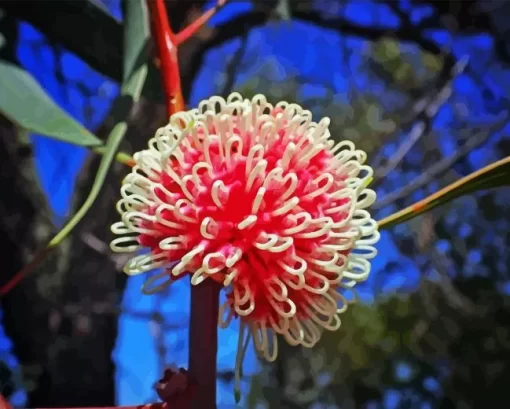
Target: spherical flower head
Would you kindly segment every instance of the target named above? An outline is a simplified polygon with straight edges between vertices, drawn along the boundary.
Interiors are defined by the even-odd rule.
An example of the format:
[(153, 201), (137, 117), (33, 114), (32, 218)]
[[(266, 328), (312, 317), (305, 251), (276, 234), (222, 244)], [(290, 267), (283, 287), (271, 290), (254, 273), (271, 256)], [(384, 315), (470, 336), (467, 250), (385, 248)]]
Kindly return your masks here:
[(371, 259), (377, 254), (374, 245), (380, 238), (376, 222), (366, 209), (375, 202), (375, 192), (366, 188), (372, 179), (373, 169), (365, 165), (366, 155), (347, 140), (336, 143), (330, 138), (328, 117), (313, 123), (311, 112), (295, 104), (281, 102), (273, 106), (260, 94), (249, 100), (234, 92), (226, 99), (213, 97), (200, 103), (198, 108), (172, 115), (168, 125), (158, 130), (154, 138), (149, 141), (149, 148), (134, 155), (136, 165), (124, 181), (118, 206), (123, 221), (112, 225), (112, 231), (121, 236), (112, 242), (112, 250), (133, 252), (145, 248), (150, 252), (133, 257), (126, 265), (124, 271), (131, 275), (159, 268), (165, 270), (155, 278), (166, 277), (168, 282), (189, 272), (194, 286), (206, 279), (214, 279), (231, 289), (220, 311), (220, 325), (227, 325), (233, 317), (239, 317), (244, 325), (250, 329), (257, 350), (269, 360), (275, 359), (277, 352), (276, 334), (280, 334), (292, 345), (314, 346), (324, 330), (337, 330), (340, 325), (339, 314), (347, 308), (348, 301), (344, 292), (369, 276)]

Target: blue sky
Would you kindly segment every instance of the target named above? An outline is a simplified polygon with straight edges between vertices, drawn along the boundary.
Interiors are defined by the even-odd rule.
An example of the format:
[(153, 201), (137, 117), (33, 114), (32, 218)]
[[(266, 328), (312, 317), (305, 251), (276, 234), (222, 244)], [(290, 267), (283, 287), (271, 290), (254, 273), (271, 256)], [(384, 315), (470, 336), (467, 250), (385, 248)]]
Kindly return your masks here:
[[(258, 53), (261, 62), (271, 55), (277, 56), (282, 68), (281, 76), (293, 71), (298, 71), (321, 82), (331, 83), (339, 94), (348, 92), (348, 77), (341, 74), (340, 36), (336, 33), (321, 30), (308, 24), (288, 22), (284, 24), (271, 24), (265, 28), (255, 30), (250, 34), (247, 49)], [(28, 25), (22, 25), (19, 52), (20, 60), (57, 102), (73, 116), (92, 130), (99, 125), (109, 105), (118, 92), (117, 85), (103, 78), (72, 54), (64, 53), (60, 61), (65, 79), (83, 82), (94, 96), (90, 99), (84, 99), (73, 84), (64, 88), (60, 86), (54, 74), (58, 63), (53, 52), (43, 43), (36, 47), (29, 45), (42, 41), (42, 35)], [(124, 314), (120, 318), (119, 338), (113, 355), (119, 366), (117, 378), (119, 404), (139, 404), (155, 399), (152, 389), (153, 382), (160, 376), (151, 325), (147, 322)], [(61, 224), (69, 215), (69, 206), (76, 177), (87, 153), (84, 149), (35, 135), (33, 139), (41, 185), (46, 192), (55, 215), (55, 224)], [(380, 255), (375, 259), (371, 278), (360, 287), (365, 302), (373, 302), (375, 294), (382, 292), (409, 291), (415, 288), (419, 281), (418, 271), (412, 261), (401, 258), (389, 234), (385, 232), (378, 247)], [(186, 322), (189, 302), (189, 286), (182, 280), (173, 287), (165, 300), (140, 295), (141, 277), (130, 277), (123, 304), (131, 310), (151, 311), (158, 302), (164, 313)], [(194, 106), (199, 100), (216, 92), (221, 86), (218, 82), (218, 74), (225, 66), (226, 56), (232, 54), (239, 45), (239, 40), (234, 40), (209, 53), (195, 85), (190, 102)], [(183, 328), (164, 337), (169, 353), (169, 361), (181, 366), (187, 366), (187, 327)], [(237, 326), (220, 331), (219, 369), (233, 369), (237, 338)], [(492, 56), (492, 43), (487, 37), (456, 40), (454, 50), (459, 55), (472, 54), (474, 50), (479, 50), (480, 59), (473, 64), (483, 64), (484, 55), (488, 61)], [(374, 21), (371, 13), (366, 13), (366, 5), (360, 2), (345, 9), (346, 16), (361, 24), (384, 24), (390, 27), (398, 22), (390, 12), (384, 9), (379, 21)], [(214, 18), (213, 24), (220, 23), (235, 14), (246, 11), (249, 6), (244, 2), (233, 2)], [(232, 386), (218, 383), (219, 407), (224, 408), (234, 407)], [(476, 84), (461, 78), (456, 84), (456, 91), (461, 95), (476, 92)], [(471, 155), (470, 160), (480, 165), (491, 159), (489, 150), (478, 150)], [(402, 269), (390, 276), (382, 272), (384, 265), (398, 259)], [(249, 375), (257, 369), (257, 362), (250, 347), (245, 367)], [(9, 351), (10, 343), (4, 336), (0, 336), (0, 351)], [(507, 78), (509, 74), (493, 66), (494, 77)], [(447, 122), (452, 115), (446, 110), (436, 120)], [(238, 84), (247, 79), (254, 72), (244, 72), (238, 79)], [(454, 148), (446, 140), (444, 146), (445, 154), (451, 153)], [(439, 41), (445, 41), (443, 33), (429, 33)], [(426, 14), (427, 9), (414, 12), (415, 20)], [(23, 396), (19, 395), (13, 403), (22, 404)], [(366, 86), (360, 77), (358, 87)], [(247, 385), (243, 385), (243, 393), (247, 395)], [(495, 92), (501, 89), (494, 86)], [(91, 113), (87, 104), (93, 108)], [(350, 39), (354, 43), (360, 40)]]

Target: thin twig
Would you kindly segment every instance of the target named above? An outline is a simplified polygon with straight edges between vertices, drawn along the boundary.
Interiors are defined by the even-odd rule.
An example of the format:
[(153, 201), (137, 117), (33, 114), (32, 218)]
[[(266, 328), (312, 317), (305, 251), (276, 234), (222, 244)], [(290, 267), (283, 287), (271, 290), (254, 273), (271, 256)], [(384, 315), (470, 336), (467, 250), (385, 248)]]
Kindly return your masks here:
[(419, 189), (425, 186), (433, 180), (439, 177), (456, 163), (461, 160), (473, 150), (488, 140), (493, 133), (502, 129), (507, 124), (509, 117), (508, 113), (492, 125), (489, 129), (477, 130), (471, 137), (467, 138), (465, 144), (458, 148), (454, 154), (432, 165), (419, 176), (402, 188), (385, 196), (374, 204), (374, 210), (378, 210), (390, 205), (403, 198), (407, 197)]
[(377, 170), (375, 177), (378, 180), (384, 179), (390, 172), (392, 172), (421, 138), (431, 130), (432, 122), (439, 110), (451, 96), (452, 92), (452, 84), (456, 77), (463, 72), (467, 64), (467, 58), (463, 58), (457, 62), (452, 70), (450, 79), (443, 86), (435, 96), (425, 103), (419, 112), (418, 121), (412, 128), (406, 140), (391, 157), (387, 164)]
[(180, 45), (197, 33), (200, 28), (205, 24), (225, 5), (228, 0), (218, 0), (216, 5), (212, 8), (205, 12), (185, 28), (175, 35), (175, 43), (178, 47)]

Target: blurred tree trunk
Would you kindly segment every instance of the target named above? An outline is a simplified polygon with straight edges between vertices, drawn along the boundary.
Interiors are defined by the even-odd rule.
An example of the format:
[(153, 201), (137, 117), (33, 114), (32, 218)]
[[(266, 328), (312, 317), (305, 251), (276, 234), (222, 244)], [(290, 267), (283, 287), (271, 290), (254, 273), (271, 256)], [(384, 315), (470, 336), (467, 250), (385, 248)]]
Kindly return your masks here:
[[(33, 257), (35, 250), (45, 245), (55, 231), (45, 197), (39, 186), (38, 179), (32, 158), (31, 147), (14, 126), (4, 118), (0, 116), (0, 183), (2, 190), (0, 197), (0, 244), (4, 258), (3, 273), (0, 277), (0, 286), (8, 282)], [(4, 312), (2, 321), (6, 332), (13, 342), (13, 351), (20, 362), (22, 369), (27, 368), (36, 369), (40, 375), (35, 388), (29, 392), (34, 402), (41, 402), (53, 382), (52, 375), (51, 345), (56, 345), (58, 340), (54, 338), (50, 327), (51, 303), (57, 302), (59, 294), (54, 291), (62, 279), (61, 273), (67, 258), (66, 246), (62, 246), (48, 257), (35, 274), (22, 280), (20, 284), (5, 296), (1, 298), (1, 305)], [(0, 51), (0, 58), (15, 62), (17, 31), (16, 23), (7, 16), (3, 18), (1, 27), (3, 36), (9, 41)]]
[[(32, 379), (36, 387), (28, 392), (28, 407), (108, 406), (115, 404), (115, 365), (112, 354), (116, 341), (121, 298), (126, 284), (125, 275), (118, 271), (122, 262), (110, 253), (108, 244), (112, 238), (109, 226), (119, 218), (115, 210), (122, 178), (130, 171), (123, 165), (115, 163), (98, 198), (88, 215), (71, 236), (29, 277), (23, 279), (1, 302), (5, 312), (3, 322), (7, 334), (14, 344), (14, 352), (22, 367), (38, 368), (38, 376)], [(45, 246), (56, 230), (51, 221), (51, 211), (39, 186), (38, 179), (28, 145), (16, 138), (16, 129), (7, 120), (0, 118), (0, 181), (3, 193), (0, 197), (0, 242), (6, 262), (0, 284), (4, 283), (31, 260), (36, 250)], [(148, 140), (165, 120), (165, 107), (142, 101), (133, 108), (122, 150), (132, 153), (145, 147)], [(79, 207), (89, 193), (100, 160), (99, 156), (90, 156), (78, 177), (74, 208)], [(2, 21), (2, 32), (9, 44), (1, 50), (2, 58), (14, 61), (17, 32), (16, 22), (7, 16)], [(172, 13), (188, 17), (175, 20), (174, 29), (178, 30), (189, 19), (188, 13), (197, 13), (196, 2), (172, 3)], [(95, 134), (104, 139), (115, 124), (111, 116), (107, 115), (105, 122)], [(184, 49), (183, 61), (198, 44), (193, 39)], [(189, 92), (193, 78), (186, 78), (184, 88)]]

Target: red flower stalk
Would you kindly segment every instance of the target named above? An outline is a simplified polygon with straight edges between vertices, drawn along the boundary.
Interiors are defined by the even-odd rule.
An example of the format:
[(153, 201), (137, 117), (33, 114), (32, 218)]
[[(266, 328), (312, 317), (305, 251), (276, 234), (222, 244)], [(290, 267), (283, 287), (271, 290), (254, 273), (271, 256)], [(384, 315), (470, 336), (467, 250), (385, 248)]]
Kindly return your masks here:
[(170, 26), (166, 8), (164, 0), (147, 0), (147, 4), (152, 23), (152, 30), (158, 52), (160, 67), (165, 95), (167, 111), (168, 116), (183, 110), (185, 106), (181, 88), (181, 82), (179, 68), (177, 44), (176, 38)]
[[(216, 377), (217, 333), (216, 324), (219, 308), (219, 286), (212, 286), (207, 283), (192, 290), (191, 301), (189, 363), (189, 374), (196, 383), (197, 389), (190, 401), (192, 409), (214, 409), (216, 405)], [(191, 36), (208, 20), (226, 0), (220, 0), (218, 6), (206, 13), (182, 32), (176, 37), (170, 27), (164, 0), (147, 0), (148, 7), (152, 22), (152, 30), (157, 46), (166, 101), (167, 112), (169, 117), (185, 108), (181, 87), (177, 49), (177, 45)], [(202, 347), (202, 343), (205, 338), (209, 343), (207, 348)], [(181, 395), (181, 400), (186, 399)], [(166, 401), (165, 397), (161, 398)]]

